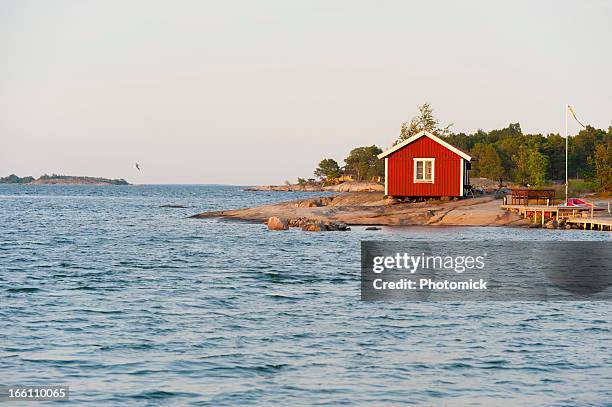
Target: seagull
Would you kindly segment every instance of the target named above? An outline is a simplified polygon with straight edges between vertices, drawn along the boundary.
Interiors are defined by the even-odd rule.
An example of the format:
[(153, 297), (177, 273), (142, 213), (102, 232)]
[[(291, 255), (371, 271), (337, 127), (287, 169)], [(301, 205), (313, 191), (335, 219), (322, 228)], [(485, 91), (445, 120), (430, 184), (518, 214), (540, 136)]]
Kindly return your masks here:
[(135, 163), (135, 167), (139, 172), (141, 169), (139, 163)]

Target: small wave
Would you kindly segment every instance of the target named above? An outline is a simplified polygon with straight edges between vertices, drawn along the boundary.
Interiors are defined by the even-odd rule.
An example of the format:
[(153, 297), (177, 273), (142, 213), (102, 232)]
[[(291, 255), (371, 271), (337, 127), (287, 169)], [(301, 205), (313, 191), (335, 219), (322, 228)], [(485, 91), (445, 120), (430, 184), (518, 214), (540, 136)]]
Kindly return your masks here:
[(273, 374), (278, 372), (290, 366), (286, 364), (264, 364), (266, 365), (244, 366), (228, 366), (216, 367), (209, 370), (211, 371), (222, 374), (225, 372), (231, 374), (232, 376), (237, 375), (241, 372), (249, 374), (249, 373), (260, 374)]
[(37, 292), (42, 291), (41, 289), (34, 287), (24, 287), (20, 288), (11, 288), (7, 289), (7, 292), (12, 293), (33, 293)]
[(106, 345), (102, 346), (98, 349), (101, 351), (111, 351), (124, 349), (141, 350), (148, 350), (153, 348), (154, 346), (153, 344), (145, 343), (134, 343), (130, 344), (126, 344)]
[(97, 291), (98, 289), (99, 288), (88, 286), (82, 286), (78, 287), (71, 288), (68, 290), (75, 290), (92, 291)]
[(124, 311), (112, 310), (97, 310), (87, 309), (79, 310), (79, 311), (84, 313), (101, 314), (122, 314), (123, 312)]
[(177, 397), (189, 397), (198, 396), (198, 394), (193, 393), (181, 392), (177, 392), (158, 390), (154, 390), (152, 391), (146, 391), (136, 395), (131, 396), (131, 398), (143, 400), (160, 400)]

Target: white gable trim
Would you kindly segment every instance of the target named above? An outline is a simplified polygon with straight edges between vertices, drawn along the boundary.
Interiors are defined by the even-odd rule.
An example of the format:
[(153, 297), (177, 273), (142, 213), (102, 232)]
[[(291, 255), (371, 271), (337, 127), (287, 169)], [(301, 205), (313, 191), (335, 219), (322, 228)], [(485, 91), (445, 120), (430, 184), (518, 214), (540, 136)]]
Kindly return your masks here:
[(441, 145), (468, 161), (471, 161), (472, 157), (451, 145), (438, 137), (427, 131), (424, 130), (407, 139), (382, 153), (377, 156), (380, 159), (384, 158), (396, 151), (404, 147), (422, 137), (426, 136)]
[(388, 193), (388, 158), (385, 158), (385, 194), (387, 197)]

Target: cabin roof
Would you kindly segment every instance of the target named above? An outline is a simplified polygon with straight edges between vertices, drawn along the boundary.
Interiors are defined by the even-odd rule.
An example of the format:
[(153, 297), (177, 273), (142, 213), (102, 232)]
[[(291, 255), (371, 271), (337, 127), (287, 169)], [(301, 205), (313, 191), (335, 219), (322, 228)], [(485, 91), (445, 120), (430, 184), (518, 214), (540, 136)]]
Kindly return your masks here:
[(380, 160), (384, 158), (424, 136), (429, 138), (468, 161), (471, 161), (472, 157), (466, 153), (455, 147), (431, 133), (425, 130), (424, 130), (409, 138), (385, 151), (377, 156)]

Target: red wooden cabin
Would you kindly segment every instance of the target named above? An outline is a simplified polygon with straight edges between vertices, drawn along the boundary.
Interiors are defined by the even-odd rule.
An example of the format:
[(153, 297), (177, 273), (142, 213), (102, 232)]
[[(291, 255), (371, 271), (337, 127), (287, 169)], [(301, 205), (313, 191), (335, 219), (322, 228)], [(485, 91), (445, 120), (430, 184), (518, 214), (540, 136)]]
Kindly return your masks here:
[(377, 158), (385, 160), (385, 195), (395, 197), (464, 197), (466, 186), (469, 185), (469, 173), (471, 157), (467, 154), (427, 131), (422, 131), (415, 135), (380, 154)]

